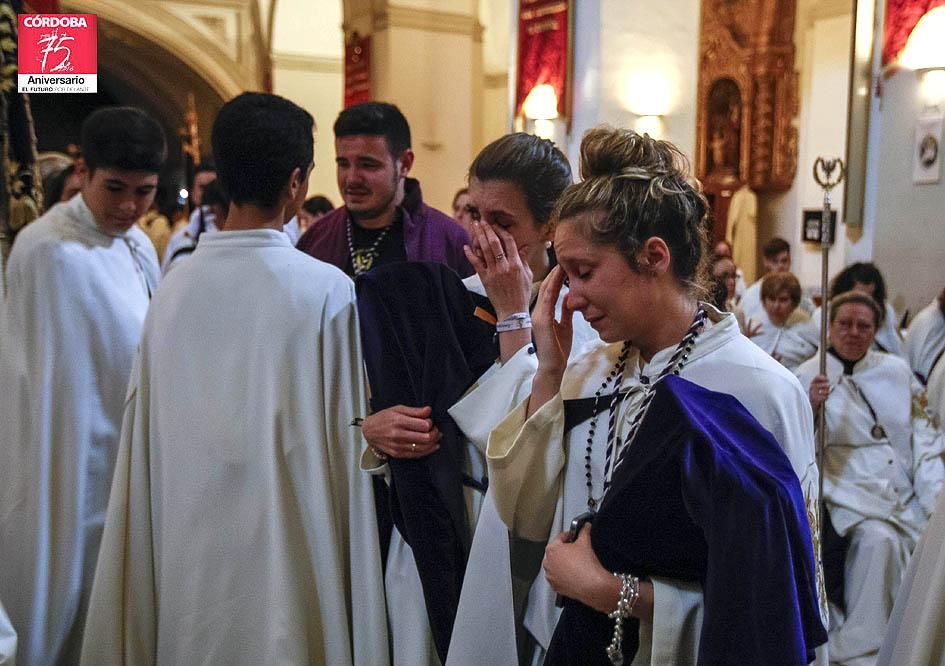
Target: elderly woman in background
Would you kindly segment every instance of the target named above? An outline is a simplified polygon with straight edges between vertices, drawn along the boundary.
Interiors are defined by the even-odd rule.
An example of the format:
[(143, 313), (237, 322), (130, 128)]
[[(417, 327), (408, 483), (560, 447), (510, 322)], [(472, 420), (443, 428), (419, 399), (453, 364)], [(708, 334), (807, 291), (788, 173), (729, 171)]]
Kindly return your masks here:
[(788, 369), (793, 369), (814, 355), (819, 347), (819, 331), (811, 325), (811, 316), (798, 308), (801, 298), (801, 285), (793, 273), (772, 273), (763, 278), (761, 290), (763, 313), (759, 318), (760, 332), (751, 338), (755, 343)]
[(942, 455), (945, 450), (945, 436), (937, 430), (925, 408), (924, 390), (902, 358), (871, 349), (884, 310), (868, 295), (860, 291), (849, 291), (835, 296), (830, 303), (829, 350), (826, 376), (819, 374), (818, 358), (812, 358), (797, 369), (797, 375), (806, 388), (814, 411), (826, 402), (827, 445), (824, 466), (824, 499), (834, 531), (850, 543), (841, 572), (827, 569), (828, 586), (842, 575), (844, 608), (833, 607), (829, 647), (831, 661), (846, 663), (859, 659), (874, 660), (879, 649), (902, 576), (911, 553), (928, 520), (945, 478)]
[[(874, 336), (873, 349), (897, 355), (903, 356), (902, 338), (899, 332), (896, 312), (887, 300), (887, 291), (884, 278), (876, 265), (870, 262), (857, 262), (845, 268), (833, 278), (829, 292), (831, 297), (849, 291), (857, 291), (868, 295), (879, 305), (881, 314), (880, 321)], [(813, 326), (819, 331), (822, 308), (818, 308), (812, 315)]]

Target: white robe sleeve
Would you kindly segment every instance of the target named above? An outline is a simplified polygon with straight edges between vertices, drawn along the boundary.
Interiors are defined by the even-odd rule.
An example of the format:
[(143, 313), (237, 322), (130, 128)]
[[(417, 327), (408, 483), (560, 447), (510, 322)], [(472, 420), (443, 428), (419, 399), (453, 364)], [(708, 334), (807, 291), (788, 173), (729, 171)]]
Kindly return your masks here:
[(538, 365), (532, 343), (521, 348), (504, 364), (496, 363), (482, 376), (475, 386), (447, 411), (468, 439), (480, 452), (485, 453), (489, 437), (497, 418), (510, 413), (514, 407), (527, 398), (531, 391), (532, 381)]
[[(336, 603), (321, 599), (323, 628), (329, 662), (332, 654), (350, 654), (353, 664), (387, 664), (388, 646), (386, 604), (372, 483), (370, 476), (362, 473), (359, 463), (364, 443), (359, 429), (350, 425), (354, 417), (367, 413), (367, 392), (362, 363), (353, 283), (348, 283), (348, 293), (334, 293), (328, 298), (320, 327), (322, 340), (331, 340), (333, 344), (321, 346), (311, 364), (292, 375), (296, 385), (288, 394), (297, 402), (285, 406), (285, 441), (316, 442), (317, 446), (295, 446), (286, 455), (301, 501), (311, 501), (319, 495), (304, 491), (308, 484), (326, 482), (331, 484), (335, 534), (325, 534), (325, 527), (310, 519), (324, 512), (318, 506), (301, 506), (308, 543), (320, 544), (319, 551), (312, 556), (320, 559), (320, 552), (330, 553), (327, 539), (332, 539), (336, 548), (330, 555), (340, 558), (337, 575), (342, 577), (337, 589), (345, 596)], [(346, 634), (348, 646), (327, 644), (341, 640), (337, 633)], [(322, 396), (323, 403), (313, 406), (308, 399), (317, 394)], [(327, 458), (316, 450), (319, 446), (327, 446)], [(314, 380), (322, 385), (312, 388), (312, 374), (319, 375)], [(346, 617), (335, 617), (342, 608), (347, 610)], [(326, 461), (329, 469), (321, 468)]]
[(942, 456), (945, 451), (945, 433), (936, 427), (934, 418), (928, 411), (925, 392), (918, 379), (913, 376), (911, 380), (912, 410), (913, 487), (926, 515), (931, 514), (945, 480), (945, 467)]
[(653, 623), (640, 622), (639, 639), (639, 648), (632, 664), (642, 666), (648, 664), (656, 665), (695, 664), (698, 660), (698, 651), (703, 615), (703, 594), (700, 584), (655, 577), (650, 579), (653, 586), (654, 596)]
[[(0, 666), (15, 666), (16, 657), (17, 637), (3, 607), (2, 603), (0, 603)], [(0, 273), (2, 273), (2, 264), (0, 264)]]
[(515, 535), (534, 541), (548, 540), (559, 498), (566, 455), (563, 443), (564, 405), (559, 392), (526, 421), (527, 401), (523, 401), (493, 430), (488, 440), (487, 455), (490, 482), (499, 516)]

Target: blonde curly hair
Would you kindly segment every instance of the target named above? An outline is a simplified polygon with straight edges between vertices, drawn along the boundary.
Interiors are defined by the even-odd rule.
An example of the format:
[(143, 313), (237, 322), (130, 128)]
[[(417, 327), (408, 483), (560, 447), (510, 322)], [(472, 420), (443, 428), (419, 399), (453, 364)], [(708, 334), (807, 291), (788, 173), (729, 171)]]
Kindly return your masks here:
[(677, 279), (692, 295), (700, 297), (707, 293), (708, 275), (708, 247), (707, 224), (709, 207), (699, 182), (692, 177), (688, 160), (676, 146), (627, 129), (599, 127), (587, 131), (581, 143), (581, 181), (569, 187), (558, 201), (552, 220), (557, 224), (583, 215), (580, 232), (595, 244), (614, 245), (620, 250), (633, 270), (640, 271), (636, 256), (647, 239), (654, 236), (664, 239), (671, 252), (671, 270)]

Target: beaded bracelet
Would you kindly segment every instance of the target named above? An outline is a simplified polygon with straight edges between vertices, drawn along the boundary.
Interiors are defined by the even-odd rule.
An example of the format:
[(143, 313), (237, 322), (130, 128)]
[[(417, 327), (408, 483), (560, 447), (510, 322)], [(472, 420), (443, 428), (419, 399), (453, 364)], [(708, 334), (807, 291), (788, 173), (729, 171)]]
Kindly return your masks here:
[(629, 618), (633, 608), (640, 596), (640, 583), (639, 578), (628, 574), (613, 573), (613, 575), (621, 580), (621, 586), (616, 609), (607, 615), (608, 617), (615, 620), (614, 633), (610, 644), (606, 649), (606, 653), (611, 663), (615, 666), (621, 666), (623, 662), (622, 642), (623, 638), (623, 625), (624, 619)]

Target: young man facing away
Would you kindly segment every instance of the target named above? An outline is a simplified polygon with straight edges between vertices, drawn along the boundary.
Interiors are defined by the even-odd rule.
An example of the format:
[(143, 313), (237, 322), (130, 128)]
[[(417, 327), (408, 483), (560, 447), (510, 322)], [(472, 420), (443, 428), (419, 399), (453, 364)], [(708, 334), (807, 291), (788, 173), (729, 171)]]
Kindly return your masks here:
[[(83, 655), (83, 664), (154, 663), (274, 664), (278, 663), (385, 664), (388, 648), (381, 566), (370, 479), (359, 471), (360, 432), (348, 424), (366, 410), (353, 284), (341, 271), (295, 250), (281, 228), (304, 201), (313, 158), (313, 118), (288, 100), (268, 94), (244, 93), (223, 106), (211, 132), (219, 178), (231, 200), (225, 231), (203, 238), (190, 259), (170, 273), (152, 305), (130, 386), (112, 495), (92, 598)], [(190, 342), (181, 348), (178, 335)]]

